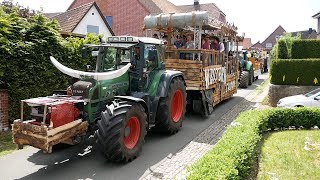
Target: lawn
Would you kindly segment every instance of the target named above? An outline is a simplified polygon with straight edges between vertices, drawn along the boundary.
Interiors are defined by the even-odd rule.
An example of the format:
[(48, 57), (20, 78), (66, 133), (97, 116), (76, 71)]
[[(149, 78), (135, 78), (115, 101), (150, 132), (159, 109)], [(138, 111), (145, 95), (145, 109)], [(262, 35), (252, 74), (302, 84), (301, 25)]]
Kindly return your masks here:
[(6, 131), (8, 132), (0, 132), (0, 156), (2, 156), (10, 153), (15, 150), (16, 146), (15, 145), (12, 141), (12, 135), (11, 131)]
[(259, 180), (280, 179), (320, 179), (320, 130), (306, 130), (296, 131), (290, 130), (288, 131), (274, 132), (269, 134), (265, 136), (263, 144), (261, 148), (261, 153), (260, 157), (258, 178)]

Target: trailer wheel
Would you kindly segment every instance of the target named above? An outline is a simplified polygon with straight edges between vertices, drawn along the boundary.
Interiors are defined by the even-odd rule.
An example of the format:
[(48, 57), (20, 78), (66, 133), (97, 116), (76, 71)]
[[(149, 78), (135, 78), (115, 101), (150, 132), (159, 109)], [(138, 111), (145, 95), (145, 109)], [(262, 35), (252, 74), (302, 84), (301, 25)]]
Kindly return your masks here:
[(242, 88), (247, 88), (249, 83), (249, 72), (247, 71), (242, 71), (240, 77), (239, 87)]
[(156, 117), (156, 127), (161, 130), (167, 131), (171, 134), (178, 132), (182, 125), (183, 118), (186, 110), (186, 91), (184, 83), (182, 79), (180, 78), (174, 78), (170, 85), (167, 97), (162, 98), (160, 99)]
[(115, 106), (112, 114), (109, 106), (105, 112), (102, 112), (101, 116), (101, 120), (98, 121), (98, 132), (97, 130), (98, 143), (103, 153), (108, 160), (114, 162), (129, 162), (136, 158), (140, 152), (146, 135), (147, 117), (145, 110), (140, 104), (136, 103), (115, 103), (117, 104), (116, 108)]

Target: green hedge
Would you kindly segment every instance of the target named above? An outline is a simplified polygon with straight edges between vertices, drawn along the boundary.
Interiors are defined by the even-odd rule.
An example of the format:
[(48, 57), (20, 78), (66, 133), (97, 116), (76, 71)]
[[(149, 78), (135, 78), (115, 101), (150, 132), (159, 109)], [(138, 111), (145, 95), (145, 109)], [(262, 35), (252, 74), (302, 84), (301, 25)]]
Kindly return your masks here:
[(283, 40), (279, 40), (278, 43), (278, 58), (281, 59), (288, 59), (289, 57), (287, 45), (285, 41)]
[(189, 169), (190, 174), (189, 174), (188, 179), (192, 180), (205, 179), (247, 179), (250, 174), (252, 165), (256, 160), (258, 149), (257, 145), (260, 141), (264, 132), (274, 129), (282, 129), (294, 126), (297, 128), (309, 128), (315, 126), (320, 127), (320, 109), (310, 109), (306, 108), (292, 109), (277, 109), (257, 110), (253, 110), (242, 113), (240, 115), (235, 121), (235, 125), (227, 128), (226, 132), (217, 144), (201, 159)]
[(90, 64), (91, 59), (81, 59), (80, 47), (84, 44), (89, 43), (99, 43), (99, 36), (89, 35), (87, 39), (71, 38), (64, 40), (58, 32), (59, 28), (56, 21), (49, 20), (40, 13), (38, 14), (25, 8), (13, 5), (12, 2), (5, 1), (0, 6), (0, 89), (8, 89), (9, 95), (9, 117), (10, 121), (19, 117), (20, 105), (20, 100), (35, 97), (52, 95), (54, 90), (66, 89), (71, 80), (69, 76), (63, 74), (53, 66), (48, 56), (52, 55), (63, 64), (71, 68), (81, 70), (85, 70), (87, 64)]
[(270, 72), (271, 78), (270, 82), (273, 84), (280, 85), (292, 85), (315, 86), (319, 86), (320, 76), (320, 59), (280, 59), (276, 60), (272, 60), (271, 63), (271, 68)]
[(320, 40), (295, 40), (297, 41), (293, 41), (291, 54), (293, 59), (301, 59), (316, 58), (320, 58)]

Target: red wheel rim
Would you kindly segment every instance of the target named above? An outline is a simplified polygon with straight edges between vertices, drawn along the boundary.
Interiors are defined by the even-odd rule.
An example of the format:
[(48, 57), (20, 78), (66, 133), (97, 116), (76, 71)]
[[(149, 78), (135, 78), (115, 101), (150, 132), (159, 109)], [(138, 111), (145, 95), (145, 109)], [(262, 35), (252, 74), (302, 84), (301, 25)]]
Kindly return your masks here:
[(180, 90), (176, 90), (173, 97), (171, 105), (171, 117), (174, 122), (178, 122), (181, 118), (183, 111), (183, 92)]
[(125, 128), (124, 139), (124, 144), (126, 148), (131, 149), (135, 147), (139, 139), (140, 133), (140, 122), (138, 118), (134, 116), (129, 119)]

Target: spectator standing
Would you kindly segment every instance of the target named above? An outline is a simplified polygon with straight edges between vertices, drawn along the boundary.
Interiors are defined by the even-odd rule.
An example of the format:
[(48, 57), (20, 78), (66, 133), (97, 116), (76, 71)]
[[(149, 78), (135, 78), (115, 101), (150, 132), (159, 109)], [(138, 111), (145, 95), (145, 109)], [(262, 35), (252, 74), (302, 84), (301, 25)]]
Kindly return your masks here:
[[(194, 41), (192, 39), (191, 35), (188, 35), (187, 38), (187, 40), (185, 44), (185, 48), (188, 49), (195, 49), (194, 45)], [(186, 53), (185, 55), (186, 59), (193, 59), (193, 53)]]
[(210, 44), (209, 35), (206, 35), (202, 43), (202, 49), (210, 49)]
[(218, 37), (214, 37), (213, 42), (211, 44), (211, 49), (218, 51), (220, 50), (220, 46)]
[(219, 51), (222, 53), (224, 53), (225, 49), (224, 43), (223, 42), (219, 42)]
[[(176, 36), (177, 39), (174, 43), (174, 47), (178, 49), (180, 49), (184, 47), (184, 44), (181, 36), (179, 35)], [(184, 59), (185, 58), (185, 54), (183, 53), (179, 53), (179, 59)]]
[(194, 49), (194, 41), (193, 43), (192, 38), (189, 34), (187, 37), (187, 40), (185, 44), (185, 48), (188, 49)]
[(183, 47), (184, 45), (182, 39), (183, 38), (179, 35), (176, 36), (176, 41), (174, 43), (175, 48), (177, 48), (178, 49)]

